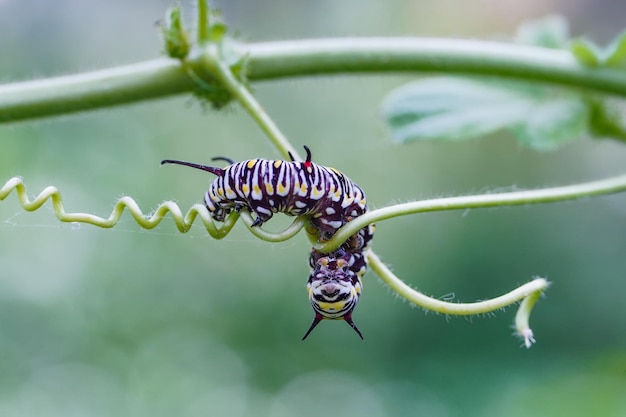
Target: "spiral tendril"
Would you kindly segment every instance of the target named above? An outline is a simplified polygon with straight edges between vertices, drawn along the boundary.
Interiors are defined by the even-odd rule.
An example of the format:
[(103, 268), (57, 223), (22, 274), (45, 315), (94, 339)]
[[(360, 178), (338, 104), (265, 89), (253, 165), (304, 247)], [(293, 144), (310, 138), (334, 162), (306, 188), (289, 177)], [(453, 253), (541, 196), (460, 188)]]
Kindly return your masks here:
[(194, 204), (184, 216), (178, 204), (171, 201), (162, 202), (151, 215), (144, 214), (135, 201), (130, 197), (126, 196), (119, 199), (115, 205), (109, 217), (105, 218), (85, 213), (67, 213), (64, 208), (63, 200), (60, 192), (55, 186), (48, 186), (31, 201), (28, 196), (26, 187), (22, 179), (16, 176), (7, 181), (0, 191), (0, 200), (4, 200), (14, 189), (23, 209), (30, 212), (37, 210), (50, 199), (52, 203), (54, 213), (59, 221), (73, 223), (77, 222), (86, 223), (103, 228), (112, 228), (118, 223), (125, 209), (130, 213), (140, 227), (147, 229), (152, 229), (159, 225), (169, 212), (179, 232), (186, 233), (190, 230), (196, 218), (200, 219), (210, 236), (216, 239), (221, 239), (227, 236), (240, 216), (248, 228), (253, 234), (261, 239), (272, 242), (278, 242), (288, 240), (297, 234), (305, 224), (305, 219), (298, 218), (284, 231), (276, 233), (270, 232), (258, 227), (251, 227), (253, 221), (249, 213), (245, 211), (231, 213), (223, 224), (218, 226), (204, 205)]

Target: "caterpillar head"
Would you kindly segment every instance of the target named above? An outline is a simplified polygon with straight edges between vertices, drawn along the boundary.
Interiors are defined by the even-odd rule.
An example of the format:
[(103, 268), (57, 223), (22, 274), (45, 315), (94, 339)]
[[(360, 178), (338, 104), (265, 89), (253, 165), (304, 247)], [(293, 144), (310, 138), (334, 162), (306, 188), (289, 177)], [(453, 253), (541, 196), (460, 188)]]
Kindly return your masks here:
[(361, 287), (360, 277), (354, 272), (350, 270), (347, 259), (325, 256), (318, 259), (308, 281), (307, 288), (310, 302), (315, 312), (314, 320), (302, 340), (304, 340), (319, 323), (322, 319), (342, 319), (348, 323), (363, 340), (362, 334), (352, 320), (352, 313), (360, 297)]

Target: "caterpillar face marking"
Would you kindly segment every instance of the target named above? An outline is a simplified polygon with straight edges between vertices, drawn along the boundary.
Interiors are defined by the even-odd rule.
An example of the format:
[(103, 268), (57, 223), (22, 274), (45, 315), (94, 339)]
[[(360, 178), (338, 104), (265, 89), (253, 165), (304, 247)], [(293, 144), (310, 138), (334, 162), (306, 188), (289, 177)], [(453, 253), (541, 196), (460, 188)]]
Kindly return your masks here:
[(309, 261), (311, 272), (307, 285), (309, 300), (315, 312), (314, 320), (302, 340), (304, 340), (322, 319), (343, 319), (353, 328), (363, 340), (363, 336), (353, 321), (352, 314), (360, 297), (362, 286), (362, 276), (366, 273), (367, 263), (366, 253), (374, 233), (374, 225), (368, 225), (353, 235), (337, 250), (328, 254), (324, 254), (314, 249), (310, 253)]
[(362, 285), (361, 276), (353, 272), (349, 266), (349, 261), (344, 258), (346, 256), (351, 257), (348, 253), (338, 259), (333, 256), (323, 256), (316, 262), (316, 266), (309, 278), (307, 285), (309, 300), (315, 312), (314, 320), (302, 340), (306, 339), (313, 329), (324, 319), (342, 319), (352, 327), (359, 336), (363, 339), (361, 332), (352, 320), (352, 313), (360, 297)]

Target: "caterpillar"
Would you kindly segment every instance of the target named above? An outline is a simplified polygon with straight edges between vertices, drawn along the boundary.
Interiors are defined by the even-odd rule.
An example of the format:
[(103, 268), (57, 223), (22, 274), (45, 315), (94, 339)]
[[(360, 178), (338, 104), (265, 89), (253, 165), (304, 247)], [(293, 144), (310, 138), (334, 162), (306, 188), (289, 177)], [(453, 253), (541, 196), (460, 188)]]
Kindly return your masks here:
[(329, 237), (345, 223), (344, 214), (349, 209), (353, 218), (361, 215), (366, 209), (366, 200), (362, 189), (346, 176), (334, 168), (322, 166), (312, 162), (310, 149), (306, 146), (307, 160), (299, 162), (278, 160), (252, 159), (240, 162), (234, 162), (228, 158), (218, 157), (217, 160), (225, 160), (231, 164), (225, 168), (221, 168), (174, 160), (163, 160), (160, 164), (179, 164), (210, 172), (217, 176), (205, 194), (205, 204), (214, 219), (221, 222), (233, 210), (247, 209), (257, 215), (252, 226), (260, 226), (278, 212), (293, 216), (311, 215), (313, 226)]
[[(307, 157), (304, 161), (295, 161), (290, 153), (291, 161), (259, 159), (253, 159), (237, 162), (225, 157), (216, 157), (212, 159), (226, 161), (229, 165), (223, 168), (170, 159), (164, 160), (160, 164), (178, 164), (209, 172), (217, 176), (204, 196), (205, 205), (213, 218), (222, 222), (231, 211), (247, 210), (256, 215), (251, 226), (260, 226), (279, 212), (293, 216), (308, 216), (310, 225), (307, 229), (320, 242), (330, 239), (341, 226), (367, 211), (366, 197), (362, 189), (345, 175), (334, 168), (319, 165), (313, 162), (310, 149), (304, 145)], [(361, 279), (367, 267), (365, 253), (373, 236), (374, 228), (371, 224), (350, 237), (339, 249), (327, 254), (312, 250), (309, 259), (311, 270), (307, 283), (308, 297), (315, 313), (313, 322), (302, 339), (303, 341), (322, 319), (344, 319), (362, 339), (362, 334), (352, 320), (352, 313), (360, 297), (362, 285)]]

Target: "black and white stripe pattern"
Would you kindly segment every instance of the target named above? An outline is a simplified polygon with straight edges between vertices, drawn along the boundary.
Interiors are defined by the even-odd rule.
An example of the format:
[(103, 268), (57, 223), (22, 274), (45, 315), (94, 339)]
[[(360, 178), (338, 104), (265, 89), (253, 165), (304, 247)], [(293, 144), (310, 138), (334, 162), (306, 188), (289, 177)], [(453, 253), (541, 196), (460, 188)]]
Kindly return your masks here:
[(363, 191), (356, 184), (343, 174), (335, 169), (314, 164), (309, 161), (299, 162), (290, 162), (278, 160), (253, 159), (230, 165), (224, 169), (224, 173), (211, 184), (205, 196), (205, 202), (208, 209), (218, 221), (222, 221), (232, 210), (247, 209), (256, 214), (255, 225), (260, 225), (270, 219), (274, 213), (280, 212), (294, 216), (308, 215), (314, 219), (315, 224), (321, 231), (333, 233), (344, 224), (344, 213), (347, 207), (351, 208), (352, 217), (357, 217), (365, 211), (366, 203)]

